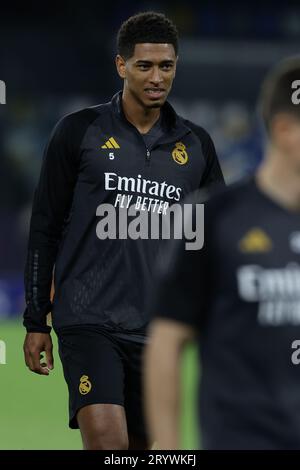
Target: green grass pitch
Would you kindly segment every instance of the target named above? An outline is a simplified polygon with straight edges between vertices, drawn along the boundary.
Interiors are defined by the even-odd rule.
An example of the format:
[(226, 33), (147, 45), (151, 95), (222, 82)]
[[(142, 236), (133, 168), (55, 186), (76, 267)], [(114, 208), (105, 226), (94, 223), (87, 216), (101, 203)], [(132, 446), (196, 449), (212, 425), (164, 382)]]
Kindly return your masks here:
[[(20, 322), (0, 322), (0, 339), (6, 342), (6, 364), (0, 364), (0, 381), (1, 385), (0, 398), (0, 449), (10, 450), (15, 449), (82, 449), (79, 431), (68, 429), (68, 400), (67, 387), (64, 381), (61, 365), (58, 355), (56, 338), (53, 333), (54, 345), (55, 367), (50, 376), (39, 376), (29, 372), (24, 363), (22, 349), (25, 331)], [(197, 376), (196, 357), (196, 351), (194, 347), (188, 347), (183, 358), (183, 408), (181, 429), (182, 433), (182, 449), (196, 449), (198, 440), (195, 421), (195, 404), (196, 394), (195, 385)]]

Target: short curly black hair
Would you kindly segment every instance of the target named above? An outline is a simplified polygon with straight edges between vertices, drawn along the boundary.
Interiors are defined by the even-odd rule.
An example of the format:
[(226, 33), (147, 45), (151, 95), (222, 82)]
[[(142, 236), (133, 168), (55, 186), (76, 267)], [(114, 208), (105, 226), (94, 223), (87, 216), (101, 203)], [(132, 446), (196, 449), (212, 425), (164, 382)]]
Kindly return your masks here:
[(174, 23), (163, 14), (151, 11), (147, 12), (139, 13), (127, 19), (121, 26), (118, 32), (117, 39), (117, 52), (126, 60), (130, 58), (134, 53), (135, 44), (146, 43), (167, 43), (173, 45), (176, 56), (178, 53), (178, 32)]

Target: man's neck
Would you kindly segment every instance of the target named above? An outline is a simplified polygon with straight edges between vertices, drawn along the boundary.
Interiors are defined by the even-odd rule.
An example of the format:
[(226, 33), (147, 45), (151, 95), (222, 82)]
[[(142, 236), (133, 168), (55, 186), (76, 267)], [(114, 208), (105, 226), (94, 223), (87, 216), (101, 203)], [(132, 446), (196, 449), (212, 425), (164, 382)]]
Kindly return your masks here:
[(285, 159), (283, 155), (280, 155), (278, 151), (270, 148), (263, 163), (256, 174), (256, 180), (259, 188), (282, 206), (289, 210), (296, 211), (300, 211), (300, 172), (291, 167)]
[(142, 134), (146, 134), (153, 126), (160, 117), (160, 108), (145, 108), (133, 98), (127, 90), (123, 90), (122, 99), (122, 104), (124, 113), (127, 120), (136, 127), (138, 131)]

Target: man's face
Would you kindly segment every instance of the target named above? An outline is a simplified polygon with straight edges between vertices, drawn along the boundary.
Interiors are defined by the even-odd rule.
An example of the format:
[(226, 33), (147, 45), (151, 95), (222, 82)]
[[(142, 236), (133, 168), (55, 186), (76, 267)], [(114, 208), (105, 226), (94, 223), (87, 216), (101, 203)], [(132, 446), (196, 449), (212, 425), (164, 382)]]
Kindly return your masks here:
[(296, 170), (299, 174), (300, 172), (300, 120), (295, 118), (293, 122), (293, 127), (290, 131), (291, 135), (290, 135), (291, 157)]
[(143, 43), (141, 44), (135, 44), (134, 55), (125, 61), (119, 54), (116, 59), (116, 64), (119, 75), (124, 79), (124, 90), (130, 93), (133, 98), (145, 108), (159, 108), (164, 104), (171, 89), (173, 80), (175, 76), (177, 58), (172, 44), (163, 44)]
[(274, 120), (273, 129), (273, 139), (276, 143), (282, 154), (286, 156), (285, 160), (285, 164), (289, 165), (293, 168), (300, 174), (300, 119), (292, 115), (283, 113), (278, 115)]

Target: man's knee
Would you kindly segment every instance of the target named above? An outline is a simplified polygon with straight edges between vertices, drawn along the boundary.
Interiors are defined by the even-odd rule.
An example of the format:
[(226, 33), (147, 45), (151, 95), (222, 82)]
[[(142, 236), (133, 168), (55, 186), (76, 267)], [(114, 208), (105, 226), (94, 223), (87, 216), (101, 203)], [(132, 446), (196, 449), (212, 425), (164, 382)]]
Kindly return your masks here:
[(84, 450), (128, 450), (129, 444), (128, 438), (126, 434), (114, 431), (110, 427), (106, 428), (101, 426), (87, 436), (82, 436), (83, 440)]
[(127, 450), (129, 446), (125, 413), (123, 407), (119, 405), (103, 404), (96, 404), (94, 405), (89, 405), (78, 411), (77, 418), (81, 433), (84, 449), (89, 450)]

